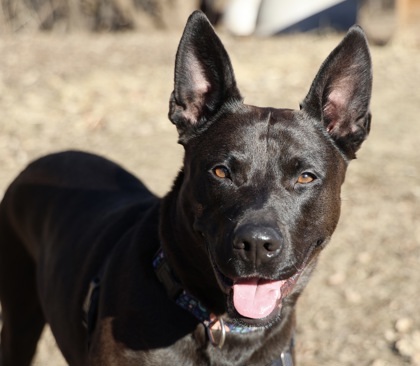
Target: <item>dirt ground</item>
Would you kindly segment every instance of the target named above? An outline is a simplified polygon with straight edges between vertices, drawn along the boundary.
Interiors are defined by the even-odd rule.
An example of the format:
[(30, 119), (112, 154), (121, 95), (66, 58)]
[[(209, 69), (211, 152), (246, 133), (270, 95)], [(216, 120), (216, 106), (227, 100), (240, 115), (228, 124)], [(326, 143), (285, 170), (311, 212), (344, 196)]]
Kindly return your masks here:
[[(333, 239), (323, 254), (315, 274), (299, 303), (298, 314), (297, 351), (299, 366), (369, 365), (373, 366), (420, 365), (420, 151), (420, 43), (398, 38), (386, 47), (372, 47), (374, 70), (374, 87), (372, 104), (373, 122), (371, 135), (350, 167), (342, 195), (343, 201), (341, 221)], [(63, 36), (45, 34), (1, 36), (0, 44), (0, 193), (29, 161), (46, 153), (72, 148), (99, 153), (120, 163), (143, 179), (153, 191), (162, 194), (168, 189), (181, 163), (182, 151), (176, 140), (175, 129), (167, 119), (168, 100), (172, 87), (174, 57), (180, 33), (163, 31), (149, 34), (90, 35), (86, 34)], [(231, 56), (240, 89), (248, 104), (297, 108), (305, 94), (321, 62), (339, 41), (342, 35), (299, 35), (266, 39), (238, 39), (221, 35)], [(38, 350), (35, 365), (58, 366), (65, 364), (55, 346), (51, 336), (47, 331)]]

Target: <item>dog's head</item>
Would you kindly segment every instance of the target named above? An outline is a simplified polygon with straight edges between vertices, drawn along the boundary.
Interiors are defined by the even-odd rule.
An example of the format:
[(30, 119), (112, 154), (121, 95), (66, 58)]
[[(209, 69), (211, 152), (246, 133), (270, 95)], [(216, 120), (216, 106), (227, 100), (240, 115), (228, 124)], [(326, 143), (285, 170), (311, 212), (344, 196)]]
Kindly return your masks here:
[[(180, 192), (182, 212), (188, 219), (194, 243), (190, 248), (192, 258), (195, 251), (205, 251), (214, 273), (206, 275), (216, 279), (226, 302), (225, 308), (231, 317), (245, 324), (265, 325), (280, 318), (282, 309), (294, 304), (315, 264), (316, 258), (335, 230), (340, 211), (340, 187), (344, 180), (347, 165), (369, 133), (370, 121), (369, 104), (372, 84), (370, 55), (363, 31), (354, 26), (323, 64), (299, 110), (260, 108), (244, 104), (236, 84), (231, 62), (220, 40), (203, 14), (195, 11), (188, 21), (176, 56), (175, 87), (171, 96), (169, 118), (177, 127), (181, 143), (185, 149), (185, 162)], [(199, 292), (199, 285), (194, 284), (195, 292)]]

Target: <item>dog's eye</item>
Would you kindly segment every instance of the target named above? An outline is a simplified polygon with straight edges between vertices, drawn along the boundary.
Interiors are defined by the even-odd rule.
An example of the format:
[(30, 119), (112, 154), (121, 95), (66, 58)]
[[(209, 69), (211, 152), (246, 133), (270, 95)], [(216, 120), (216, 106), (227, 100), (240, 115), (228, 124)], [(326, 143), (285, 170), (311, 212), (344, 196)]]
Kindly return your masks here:
[(313, 174), (308, 172), (304, 172), (298, 177), (297, 182), (299, 184), (307, 184), (313, 182), (316, 178), (317, 177)]
[(229, 173), (228, 167), (227, 169), (225, 166), (216, 166), (212, 171), (215, 176), (222, 179), (229, 178), (230, 174)]

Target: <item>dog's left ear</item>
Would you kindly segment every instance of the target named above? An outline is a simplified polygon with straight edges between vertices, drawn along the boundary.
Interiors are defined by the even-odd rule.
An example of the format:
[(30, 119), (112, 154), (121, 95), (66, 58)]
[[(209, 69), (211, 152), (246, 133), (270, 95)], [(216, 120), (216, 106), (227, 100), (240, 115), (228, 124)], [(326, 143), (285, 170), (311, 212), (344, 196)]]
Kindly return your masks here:
[(169, 119), (177, 126), (181, 143), (185, 142), (205, 127), (210, 120), (222, 107), (225, 103), (243, 100), (237, 88), (233, 70), (229, 57), (220, 40), (215, 33), (209, 21), (202, 12), (196, 11), (189, 18), (179, 45), (176, 57), (174, 90), (171, 95), (170, 102)]
[(362, 29), (357, 26), (353, 26), (342, 41), (332, 52), (322, 65), (312, 85), (308, 94), (302, 103), (301, 108), (318, 120), (322, 121), (325, 128), (338, 147), (348, 159), (354, 159), (358, 150), (370, 131), (371, 115), (369, 109), (372, 85), (372, 70), (371, 59), (366, 38)]

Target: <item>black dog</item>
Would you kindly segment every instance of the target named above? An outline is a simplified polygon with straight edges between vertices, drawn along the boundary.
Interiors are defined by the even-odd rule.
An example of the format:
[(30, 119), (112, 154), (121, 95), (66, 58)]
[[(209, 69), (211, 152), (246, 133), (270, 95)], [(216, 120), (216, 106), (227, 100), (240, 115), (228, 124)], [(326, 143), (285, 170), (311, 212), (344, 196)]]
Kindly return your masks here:
[(161, 200), (148, 191), (142, 183), (117, 165), (100, 157), (80, 152), (67, 152), (46, 156), (29, 165), (10, 186), (0, 207), (0, 293), (4, 322), (1, 337), (3, 366), (29, 364), (45, 322), (49, 323), (61, 351), (70, 365), (218, 365), (293, 365), (294, 306), (314, 267), (318, 255), (330, 238), (338, 221), (340, 209), (340, 190), (347, 166), (368, 134), (370, 125), (371, 63), (367, 43), (361, 29), (354, 26), (323, 64), (299, 110), (261, 108), (243, 104), (228, 55), (204, 15), (196, 11), (189, 19), (177, 52), (174, 90), (171, 97), (169, 117), (179, 130), (179, 141), (185, 148), (184, 166), (168, 195)]

